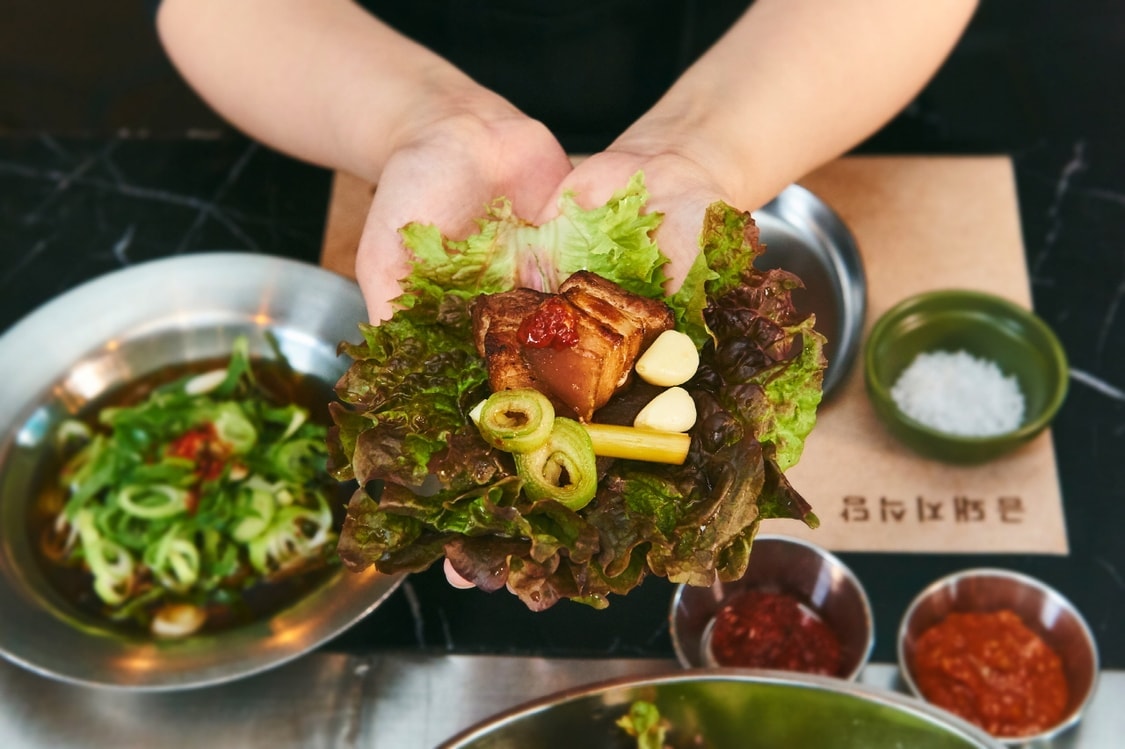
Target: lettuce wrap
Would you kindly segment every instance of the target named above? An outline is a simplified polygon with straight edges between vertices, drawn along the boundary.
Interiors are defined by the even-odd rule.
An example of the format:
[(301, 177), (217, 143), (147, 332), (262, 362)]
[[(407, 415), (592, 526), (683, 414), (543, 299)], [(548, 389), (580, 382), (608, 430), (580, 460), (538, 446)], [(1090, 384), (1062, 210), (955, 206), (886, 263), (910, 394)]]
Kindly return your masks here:
[[(763, 518), (792, 518), (816, 528), (817, 518), (782, 473), (798, 461), (806, 437), (814, 425), (826, 361), (814, 318), (797, 313), (791, 297), (801, 280), (784, 270), (758, 271), (753, 262), (763, 250), (752, 216), (719, 202), (709, 207), (699, 239), (700, 252), (677, 293), (665, 296), (667, 258), (652, 239), (663, 216), (644, 210), (648, 195), (640, 173), (603, 206), (585, 211), (570, 194), (561, 197), (559, 217), (537, 227), (513, 215), (509, 201), (497, 198), (478, 222), (479, 231), (462, 241), (447, 239), (433, 226), (412, 222), (400, 232), (414, 259), (392, 318), (376, 326), (360, 323), (363, 343), (339, 345), (353, 363), (337, 384), (329, 437), (330, 469), (339, 481), (357, 481), (339, 541), (339, 556), (352, 571), (375, 565), (381, 572), (420, 571), (446, 556), (460, 575), (488, 592), (505, 586), (533, 610), (544, 610), (564, 598), (603, 608), (610, 594), (625, 594), (650, 574), (698, 586), (741, 577), (747, 565), (753, 538)], [(700, 347), (701, 365), (686, 387), (698, 406), (689, 455), (683, 466), (616, 459), (603, 474), (594, 500), (577, 512), (551, 499), (531, 501), (523, 492), (510, 455), (488, 445), (467, 415), (489, 393), (487, 367), (473, 345), (470, 307), (475, 296), (511, 290), (531, 273), (541, 290), (553, 291), (562, 280), (578, 269), (591, 270), (633, 292), (664, 300), (676, 313), (676, 326)]]

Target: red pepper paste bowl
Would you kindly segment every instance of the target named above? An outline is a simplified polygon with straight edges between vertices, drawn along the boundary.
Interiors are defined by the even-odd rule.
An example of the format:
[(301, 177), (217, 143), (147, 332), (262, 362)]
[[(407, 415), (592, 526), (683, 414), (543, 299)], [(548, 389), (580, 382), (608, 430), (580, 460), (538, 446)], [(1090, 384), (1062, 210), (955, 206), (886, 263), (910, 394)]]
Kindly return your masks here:
[(1050, 740), (1075, 725), (1095, 692), (1100, 662), (1093, 634), (1077, 608), (1061, 594), (1037, 579), (1008, 570), (983, 568), (954, 573), (931, 584), (914, 599), (902, 619), (898, 635), (898, 661), (905, 685), (917, 696), (979, 726), (1005, 744), (1020, 745)]
[(762, 534), (754, 540), (746, 573), (738, 580), (704, 586), (678, 585), (673, 598), (670, 616), (671, 637), (678, 660), (684, 668), (736, 667), (790, 671), (854, 680), (868, 662), (874, 643), (873, 618), (868, 597), (857, 577), (839, 558), (817, 545), (793, 537)]

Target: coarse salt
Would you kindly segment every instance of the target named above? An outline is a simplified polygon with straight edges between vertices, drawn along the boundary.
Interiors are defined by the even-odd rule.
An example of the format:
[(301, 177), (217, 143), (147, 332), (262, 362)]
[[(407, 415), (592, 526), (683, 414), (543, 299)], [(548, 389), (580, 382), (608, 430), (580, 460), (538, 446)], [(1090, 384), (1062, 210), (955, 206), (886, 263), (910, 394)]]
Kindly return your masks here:
[(1006, 376), (993, 361), (976, 357), (962, 351), (936, 351), (919, 354), (901, 374), (891, 389), (891, 395), (899, 409), (909, 417), (931, 428), (955, 435), (982, 437), (1015, 431), (1023, 421), (1025, 406), (1024, 397), (1015, 376)]

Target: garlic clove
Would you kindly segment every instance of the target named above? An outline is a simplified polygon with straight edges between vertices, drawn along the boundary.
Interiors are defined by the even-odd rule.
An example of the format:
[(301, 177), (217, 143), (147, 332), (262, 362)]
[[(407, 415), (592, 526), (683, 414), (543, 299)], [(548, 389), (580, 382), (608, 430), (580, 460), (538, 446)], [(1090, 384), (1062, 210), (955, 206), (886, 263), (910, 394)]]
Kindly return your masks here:
[(641, 355), (635, 366), (636, 372), (644, 381), (657, 386), (668, 387), (684, 384), (694, 376), (699, 364), (699, 355), (694, 343), (688, 335), (675, 330), (667, 330), (660, 334), (648, 349)]
[(697, 414), (694, 401), (689, 393), (681, 387), (670, 387), (658, 395), (642, 408), (635, 418), (633, 425), (638, 428), (672, 432), (687, 432), (695, 423)]
[(157, 611), (151, 623), (151, 631), (155, 636), (165, 638), (181, 638), (192, 634), (199, 630), (206, 621), (207, 615), (205, 610), (192, 604), (184, 603), (171, 603), (163, 606)]

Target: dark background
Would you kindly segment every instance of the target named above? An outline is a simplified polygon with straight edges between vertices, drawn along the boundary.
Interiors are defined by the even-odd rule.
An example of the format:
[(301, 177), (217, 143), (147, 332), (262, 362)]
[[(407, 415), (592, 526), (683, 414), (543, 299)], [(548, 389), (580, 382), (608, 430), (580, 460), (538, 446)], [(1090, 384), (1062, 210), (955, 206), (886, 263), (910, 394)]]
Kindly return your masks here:
[[(1125, 9), (1117, 0), (982, 0), (978, 13), (951, 58), (915, 104), (871, 144), (885, 149), (898, 143), (916, 150), (928, 143), (941, 150), (990, 151), (1032, 147), (1047, 137), (1118, 138), (1125, 104)], [(182, 82), (163, 55), (155, 36), (147, 3), (136, 0), (101, 0), (89, 4), (58, 0), (6, 0), (0, 29), (0, 131), (93, 135), (125, 132), (137, 136), (179, 136), (187, 132), (222, 132), (226, 126)]]
[[(1065, 558), (1034, 555), (844, 555), (871, 594), (877, 621), (876, 661), (894, 661), (893, 630), (911, 598), (927, 581), (975, 564), (1014, 567), (1063, 589), (1086, 615), (1098, 638), (1105, 667), (1125, 668), (1125, 407), (1125, 326), (1117, 320), (1125, 295), (1125, 13), (1121, 0), (985, 0), (950, 60), (915, 102), (859, 151), (922, 154), (1002, 153), (1012, 156), (1035, 308), (1057, 331), (1078, 374), (1054, 429), (1072, 555)], [(0, 332), (36, 306), (98, 274), (146, 259), (199, 250), (242, 249), (317, 261), (331, 174), (255, 145), (232, 131), (189, 91), (164, 59), (143, 1), (7, 0), (0, 26), (0, 258)], [(412, 578), (384, 606), (330, 647), (567, 655), (670, 656), (665, 616), (671, 587), (656, 578), (602, 613), (568, 604), (531, 616), (514, 597), (452, 591), (435, 568)], [(611, 134), (585, 133), (587, 143)]]

